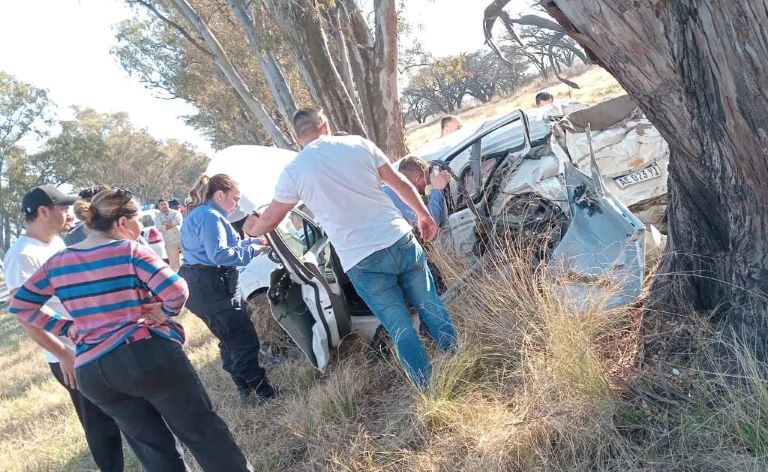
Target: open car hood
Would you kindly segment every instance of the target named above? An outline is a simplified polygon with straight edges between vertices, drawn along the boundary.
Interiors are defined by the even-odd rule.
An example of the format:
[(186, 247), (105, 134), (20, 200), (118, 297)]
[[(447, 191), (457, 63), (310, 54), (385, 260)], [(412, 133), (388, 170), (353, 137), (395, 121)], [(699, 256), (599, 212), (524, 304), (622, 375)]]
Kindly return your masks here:
[(268, 146), (246, 145), (234, 145), (217, 152), (207, 167), (206, 174), (210, 176), (220, 173), (228, 174), (238, 181), (241, 194), (240, 206), (227, 218), (232, 222), (240, 220), (256, 209), (271, 202), (274, 192), (275, 186), (285, 166), (293, 160), (297, 153), (293, 151)]

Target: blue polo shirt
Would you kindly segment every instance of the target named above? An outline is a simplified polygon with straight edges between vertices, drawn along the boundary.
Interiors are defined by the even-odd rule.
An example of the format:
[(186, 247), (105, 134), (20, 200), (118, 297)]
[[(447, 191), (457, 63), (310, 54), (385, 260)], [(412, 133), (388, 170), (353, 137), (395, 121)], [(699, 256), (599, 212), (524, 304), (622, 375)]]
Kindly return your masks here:
[(182, 224), (181, 233), (181, 246), (185, 264), (200, 264), (210, 266), (246, 266), (252, 258), (260, 254), (262, 246), (258, 244), (258, 240), (249, 238), (242, 241), (230, 223), (226, 220), (224, 211), (209, 199), (205, 203), (191, 210)]
[[(439, 228), (445, 223), (446, 217), (446, 210), (444, 198), (444, 191), (433, 188), (430, 194), (427, 207)], [(417, 219), (416, 213), (399, 197), (395, 191), (388, 186), (384, 185), (382, 189), (392, 200), (395, 205), (409, 224), (415, 228)]]

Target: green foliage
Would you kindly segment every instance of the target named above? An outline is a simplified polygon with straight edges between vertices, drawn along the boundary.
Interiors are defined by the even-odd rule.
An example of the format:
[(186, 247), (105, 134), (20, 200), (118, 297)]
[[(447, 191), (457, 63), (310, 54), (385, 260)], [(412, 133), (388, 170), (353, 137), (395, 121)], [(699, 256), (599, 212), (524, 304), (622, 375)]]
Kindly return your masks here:
[[(23, 220), (20, 203), (24, 193), (34, 186), (46, 184), (57, 186), (67, 184), (76, 189), (101, 183), (125, 186), (147, 201), (173, 196), (183, 197), (207, 164), (207, 157), (195, 151), (189, 144), (155, 139), (145, 130), (135, 128), (125, 113), (100, 114), (90, 109), (75, 109), (75, 119), (58, 123), (60, 131), (52, 136), (47, 136), (54, 124), (50, 114), (51, 105), (45, 91), (19, 81), (7, 74), (0, 72), (0, 246), (6, 249), (23, 228)], [(35, 152), (28, 151), (25, 146), (41, 144), (41, 148)], [(32, 138), (45, 141), (33, 143)]]
[(51, 122), (50, 113), (52, 106), (48, 98), (46, 90), (37, 88), (32, 85), (20, 81), (5, 72), (0, 71), (0, 167), (3, 158), (24, 138), (31, 135), (39, 136), (43, 133), (43, 129)]
[(195, 151), (190, 145), (172, 140), (165, 142), (152, 137), (146, 130), (135, 128), (124, 113), (99, 114), (90, 108), (76, 111), (75, 120), (61, 122), (62, 132), (48, 140), (42, 155), (50, 156), (49, 160), (59, 163), (61, 176), (66, 176), (66, 181), (77, 188), (102, 183), (119, 185), (130, 189), (147, 202), (161, 197), (184, 196), (207, 164), (207, 157)]
[[(184, 117), (186, 123), (199, 131), (210, 140), (214, 149), (221, 149), (232, 144), (261, 144), (271, 141), (262, 126), (248, 115), (247, 108), (238, 98), (211, 58), (210, 53), (185, 39), (178, 30), (161, 20), (141, 6), (137, 6), (131, 19), (118, 24), (116, 30), (116, 43), (111, 52), (130, 75), (137, 78), (149, 89), (166, 99), (181, 99), (195, 106), (196, 112)], [(206, 0), (197, 0), (191, 2), (219, 41), (230, 59), (254, 96), (264, 104), (269, 114), (279, 122), (277, 107), (262, 72), (258, 57), (254, 55), (247, 40), (228, 7), (221, 2)], [(275, 33), (277, 29), (264, 14), (255, 19), (264, 23), (264, 45), (274, 53), (297, 100), (307, 102), (308, 95), (298, 73), (297, 67), (290, 59), (282, 37)], [(163, 1), (150, 2), (167, 18), (193, 34), (192, 29)], [(281, 123), (283, 131), (290, 132), (289, 123)], [(252, 14), (256, 15), (258, 9), (254, 7)]]
[(510, 64), (504, 62), (492, 52), (476, 51), (471, 53), (445, 57), (434, 60), (426, 58), (429, 64), (421, 66), (411, 77), (408, 86), (403, 89), (401, 100), (404, 106), (407, 117), (421, 123), (429, 116), (438, 112), (451, 113), (461, 108), (465, 97), (469, 95), (484, 103), (499, 95), (508, 95), (514, 93), (527, 78), (526, 70), (527, 62), (514, 56)]
[[(23, 82), (0, 70), (0, 246), (6, 248), (10, 243), (11, 238), (17, 234), (18, 223), (21, 217), (18, 199), (21, 191), (34, 175), (31, 170), (27, 172), (25, 168), (26, 153), (21, 146), (22, 142), (41, 137), (50, 123), (52, 105), (47, 96), (47, 91)], [(34, 161), (32, 167), (39, 167), (40, 163)], [(48, 177), (48, 173), (42, 173), (42, 178)]]

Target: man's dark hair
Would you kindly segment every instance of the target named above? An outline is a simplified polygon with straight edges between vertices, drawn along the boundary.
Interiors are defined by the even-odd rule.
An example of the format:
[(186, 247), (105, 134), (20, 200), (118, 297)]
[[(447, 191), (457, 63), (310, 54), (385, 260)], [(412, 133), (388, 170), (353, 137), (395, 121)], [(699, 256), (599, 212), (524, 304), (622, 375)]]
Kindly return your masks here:
[(321, 108), (311, 107), (305, 107), (297, 110), (294, 114), (292, 119), (295, 131), (298, 137), (308, 132), (315, 131), (319, 128), (326, 119)]
[(553, 96), (548, 92), (539, 92), (535, 97), (535, 102), (537, 106), (542, 102), (547, 101), (553, 100)]
[[(39, 213), (39, 209), (43, 207), (42, 206), (35, 209), (34, 213), (30, 213), (24, 212), (24, 218), (26, 223), (31, 223), (38, 219)], [(49, 208), (52, 206), (48, 206)]]
[(459, 121), (458, 117), (454, 115), (447, 115), (443, 117), (442, 116), (440, 124), (441, 126), (441, 130), (446, 128), (447, 125), (452, 121)]
[(410, 155), (403, 158), (398, 167), (399, 171), (404, 174), (419, 173), (426, 175), (429, 171), (429, 164), (423, 159), (414, 155)]
[(159, 204), (160, 203), (166, 202), (166, 200), (162, 198), (158, 199), (157, 203)]

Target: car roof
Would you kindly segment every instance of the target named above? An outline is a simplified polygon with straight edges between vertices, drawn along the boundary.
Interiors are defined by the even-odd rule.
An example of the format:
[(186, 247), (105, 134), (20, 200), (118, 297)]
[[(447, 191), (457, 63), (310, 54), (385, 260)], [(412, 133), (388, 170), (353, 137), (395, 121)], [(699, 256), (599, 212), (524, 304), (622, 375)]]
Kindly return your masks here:
[[(538, 114), (516, 110), (509, 113), (486, 121), (473, 130), (464, 128), (447, 136), (426, 144), (412, 153), (428, 161), (434, 161), (438, 160), (445, 161), (450, 158), (455, 151), (464, 147), (496, 129), (521, 118), (523, 116), (528, 119), (530, 138), (532, 145), (539, 144), (547, 139), (551, 132), (551, 127), (545, 117)], [(508, 140), (516, 141), (517, 133), (521, 144), (524, 140), (522, 121), (520, 121), (520, 126), (510, 127), (509, 132), (514, 134), (507, 136)]]

